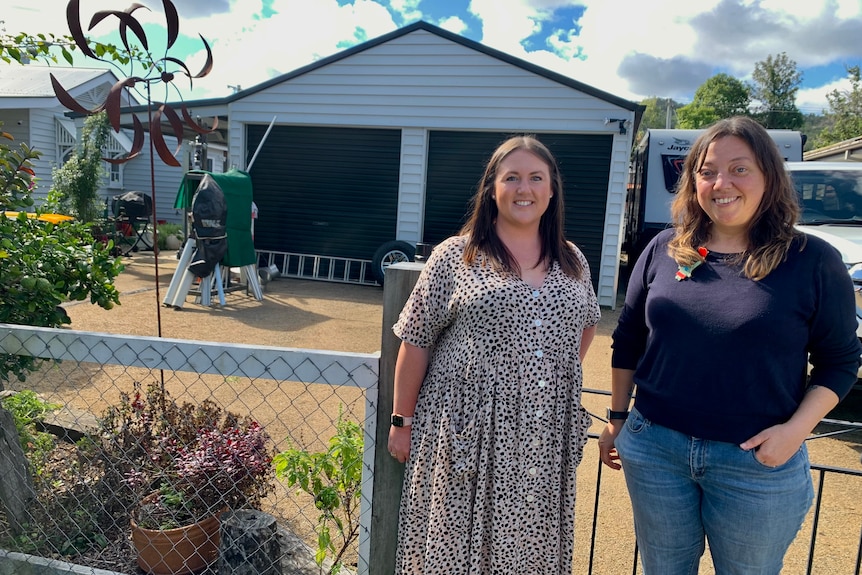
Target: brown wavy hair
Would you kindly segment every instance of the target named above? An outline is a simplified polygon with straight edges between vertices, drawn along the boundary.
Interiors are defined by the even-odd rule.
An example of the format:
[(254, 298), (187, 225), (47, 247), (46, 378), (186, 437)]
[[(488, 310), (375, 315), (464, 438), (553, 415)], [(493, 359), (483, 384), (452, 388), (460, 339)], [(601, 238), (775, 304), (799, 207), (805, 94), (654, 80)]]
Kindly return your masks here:
[(796, 192), (784, 165), (784, 160), (776, 144), (764, 127), (750, 117), (737, 116), (717, 121), (697, 138), (687, 155), (677, 188), (676, 196), (671, 205), (671, 215), (676, 234), (668, 245), (668, 253), (679, 265), (690, 265), (702, 259), (696, 250), (709, 239), (712, 222), (697, 202), (695, 176), (704, 163), (709, 145), (720, 138), (734, 136), (741, 139), (751, 148), (758, 166), (764, 175), (765, 189), (763, 197), (748, 229), (748, 248), (741, 256), (744, 274), (754, 280), (763, 279), (784, 260), (794, 239), (802, 237), (804, 247), (804, 235), (793, 227), (799, 218), (799, 206)]
[(517, 274), (521, 271), (517, 262), (496, 233), (495, 223), (498, 213), (496, 202), (492, 197), (495, 190), (495, 180), (501, 163), (508, 155), (517, 150), (526, 150), (542, 160), (549, 168), (552, 195), (546, 210), (540, 219), (539, 230), (541, 245), (539, 263), (544, 262), (549, 267), (554, 260), (558, 261), (563, 272), (572, 277), (581, 278), (584, 272), (580, 261), (564, 236), (564, 222), (565, 214), (562, 179), (556, 160), (548, 148), (533, 135), (522, 135), (509, 138), (497, 147), (489, 160), (477, 190), (471, 201), (472, 214), (459, 233), (468, 237), (463, 256), (466, 263), (472, 264), (481, 252), (493, 267)]

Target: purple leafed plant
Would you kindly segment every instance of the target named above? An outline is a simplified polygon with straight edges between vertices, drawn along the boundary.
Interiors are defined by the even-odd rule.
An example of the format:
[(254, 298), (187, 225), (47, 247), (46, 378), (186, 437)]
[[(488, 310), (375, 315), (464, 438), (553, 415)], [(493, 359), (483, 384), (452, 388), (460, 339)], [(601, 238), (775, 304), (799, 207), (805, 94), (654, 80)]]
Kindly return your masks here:
[(204, 518), (226, 508), (256, 507), (274, 488), (273, 448), (268, 434), (258, 422), (223, 409), (208, 399), (197, 404), (179, 403), (159, 384), (153, 383), (144, 392), (137, 382), (133, 394), (121, 394), (120, 404), (108, 409), (100, 422), (98, 451), (108, 476), (114, 478), (118, 495), (141, 526), (152, 528), (169, 526), (174, 527)]

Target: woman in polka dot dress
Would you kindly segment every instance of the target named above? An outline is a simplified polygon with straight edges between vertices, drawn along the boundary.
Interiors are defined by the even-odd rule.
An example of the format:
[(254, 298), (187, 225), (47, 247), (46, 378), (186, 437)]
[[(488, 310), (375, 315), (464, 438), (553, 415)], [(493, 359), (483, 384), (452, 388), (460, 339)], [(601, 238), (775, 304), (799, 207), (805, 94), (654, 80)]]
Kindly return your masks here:
[(576, 473), (592, 419), (581, 406), (582, 360), (593, 338), (600, 313), (584, 254), (564, 238), (564, 210), (561, 175), (551, 152), (534, 137), (520, 136), (505, 141), (492, 155), (473, 201), (473, 213), (459, 235), (445, 240), (433, 250), (393, 330), (402, 341), (396, 365), (393, 415), (388, 447), (393, 457), (406, 464), (399, 521), (399, 536), (395, 573), (407, 575), (457, 574), (571, 574)]

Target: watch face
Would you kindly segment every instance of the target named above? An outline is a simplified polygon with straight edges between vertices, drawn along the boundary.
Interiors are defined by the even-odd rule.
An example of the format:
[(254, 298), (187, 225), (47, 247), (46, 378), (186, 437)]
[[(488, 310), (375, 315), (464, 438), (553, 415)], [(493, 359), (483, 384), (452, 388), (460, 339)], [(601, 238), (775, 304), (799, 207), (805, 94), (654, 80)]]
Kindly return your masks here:
[(404, 421), (403, 422), (403, 417), (399, 415), (392, 415), (391, 418), (391, 424), (396, 427), (403, 427)]

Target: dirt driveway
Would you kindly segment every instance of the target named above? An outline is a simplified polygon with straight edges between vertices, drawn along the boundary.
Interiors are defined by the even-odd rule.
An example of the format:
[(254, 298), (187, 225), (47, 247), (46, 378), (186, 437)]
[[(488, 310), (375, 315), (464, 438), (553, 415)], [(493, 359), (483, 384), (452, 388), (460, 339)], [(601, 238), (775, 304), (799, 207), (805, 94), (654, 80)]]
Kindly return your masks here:
[[(116, 282), (121, 294), (121, 304), (108, 312), (88, 303), (74, 303), (66, 308), (72, 320), (71, 329), (198, 340), (357, 352), (375, 352), (381, 348), (383, 292), (382, 288), (292, 279), (278, 279), (266, 285), (263, 301), (257, 301), (243, 290), (226, 294), (226, 306), (203, 307), (190, 295), (182, 309), (167, 308), (161, 304), (178, 262), (173, 251), (158, 257), (159, 293), (155, 288), (156, 259), (150, 251), (124, 258), (126, 269)], [(830, 479), (825, 492), (814, 573), (851, 573), (862, 524), (862, 481), (852, 477), (840, 476)], [(602, 479), (602, 514), (597, 539), (594, 573), (612, 573), (598, 566), (614, 557), (625, 566), (634, 543), (622, 474), (605, 470)], [(809, 440), (810, 455), (814, 463), (859, 470), (862, 451), (862, 432)], [(585, 362), (585, 387), (609, 392), (610, 336), (619, 312), (605, 308), (598, 333)], [(598, 457), (595, 441), (590, 441), (579, 474), (585, 476), (583, 489), (579, 478), (579, 507), (592, 505)], [(807, 522), (798, 541), (791, 550), (784, 573), (804, 573), (811, 527)], [(853, 415), (862, 417), (862, 392), (855, 392), (849, 400), (831, 415), (837, 419), (847, 419)], [(587, 393), (582, 401), (593, 414), (604, 414), (607, 396)], [(576, 548), (586, 550), (590, 537), (589, 526), (578, 526)], [(575, 573), (585, 573), (587, 557), (576, 557)], [(824, 433), (836, 431), (837, 427), (824, 425), (814, 431)], [(591, 432), (600, 433), (602, 423), (595, 420)], [(701, 573), (713, 573), (706, 558)]]

